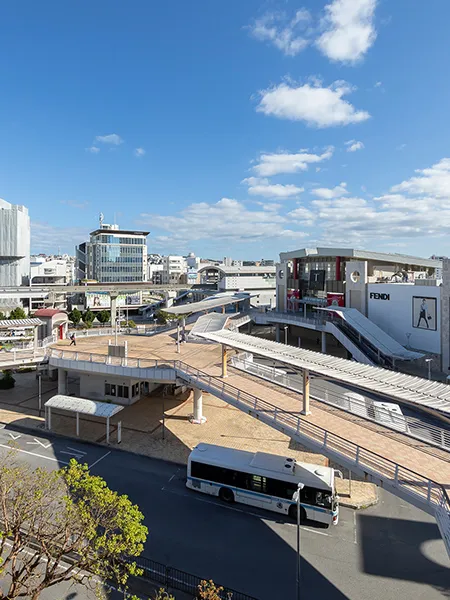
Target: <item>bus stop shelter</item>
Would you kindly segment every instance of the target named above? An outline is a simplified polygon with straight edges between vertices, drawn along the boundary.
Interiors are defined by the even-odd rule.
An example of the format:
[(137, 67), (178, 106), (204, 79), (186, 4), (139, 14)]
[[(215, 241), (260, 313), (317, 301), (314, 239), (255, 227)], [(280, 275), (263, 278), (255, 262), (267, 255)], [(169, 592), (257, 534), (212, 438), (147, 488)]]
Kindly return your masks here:
[[(51, 431), (51, 421), (52, 409), (62, 410), (76, 414), (76, 435), (79, 436), (79, 414), (87, 415), (106, 419), (106, 442), (109, 443), (110, 433), (110, 418), (120, 412), (124, 407), (116, 404), (57, 394), (45, 402), (45, 428)], [(118, 433), (118, 442), (120, 442), (121, 434), (121, 428), (119, 422)]]

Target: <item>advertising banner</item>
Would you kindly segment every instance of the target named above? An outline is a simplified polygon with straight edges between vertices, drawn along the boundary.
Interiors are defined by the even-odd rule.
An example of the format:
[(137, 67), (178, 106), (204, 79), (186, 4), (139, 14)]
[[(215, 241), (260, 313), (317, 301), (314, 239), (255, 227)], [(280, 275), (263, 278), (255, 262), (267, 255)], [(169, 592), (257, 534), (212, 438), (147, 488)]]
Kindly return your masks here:
[(412, 309), (412, 320), (413, 318), (412, 326), (415, 328), (425, 329), (435, 331), (437, 330), (437, 302), (436, 298), (417, 296), (413, 296), (412, 301), (413, 304)]
[[(97, 291), (99, 292), (86, 292), (86, 306), (89, 308), (111, 309), (111, 301), (109, 292)], [(121, 294), (117, 296), (117, 307), (136, 306), (140, 306), (142, 303), (141, 296), (141, 292), (137, 292), (135, 293)]]
[(198, 274), (197, 269), (193, 268), (189, 268), (187, 271), (187, 283), (190, 284), (194, 284), (197, 282), (197, 278)]
[(289, 289), (288, 288), (287, 295), (287, 309), (290, 310), (295, 311), (293, 310), (298, 310), (298, 301), (300, 297), (300, 293), (299, 290)]
[(336, 293), (328, 292), (327, 295), (327, 306), (335, 306), (344, 307), (345, 305), (345, 295), (342, 293)]
[(325, 270), (311, 270), (309, 276), (309, 290), (318, 290), (323, 291), (325, 287)]

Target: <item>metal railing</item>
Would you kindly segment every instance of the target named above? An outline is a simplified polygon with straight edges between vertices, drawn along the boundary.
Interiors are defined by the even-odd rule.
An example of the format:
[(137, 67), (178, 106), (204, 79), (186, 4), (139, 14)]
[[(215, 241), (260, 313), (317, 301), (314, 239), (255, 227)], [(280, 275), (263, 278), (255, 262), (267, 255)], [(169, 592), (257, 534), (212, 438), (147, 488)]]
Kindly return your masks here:
[(270, 311), (264, 312), (256, 310), (251, 310), (249, 314), (256, 324), (277, 323), (277, 322), (288, 323), (296, 325), (306, 324), (313, 325), (315, 329), (322, 330), (325, 324), (325, 318), (321, 317), (314, 318), (310, 317), (305, 317), (298, 313), (292, 312)]
[[(181, 361), (161, 361), (146, 359), (126, 359), (112, 356), (113, 364), (117, 361), (124, 367), (132, 366), (143, 368), (166, 365), (174, 369), (180, 378), (195, 385), (201, 389), (225, 400), (230, 404), (317, 451), (329, 455), (338, 463), (369, 476), (416, 506), (436, 516), (448, 552), (450, 557), (450, 499), (445, 486), (404, 466), (333, 433), (294, 414), (231, 385), (221, 378), (210, 375)], [(88, 354), (90, 362), (105, 362), (107, 357), (103, 355)], [(49, 349), (49, 356), (61, 357), (53, 353), (65, 352)], [(130, 360), (137, 361), (135, 365), (128, 364)]]
[[(198, 589), (202, 581), (209, 580), (204, 577), (200, 577), (141, 556), (135, 559), (136, 564), (144, 571), (141, 577), (145, 578), (152, 582), (157, 583), (162, 585), (166, 591), (177, 590), (192, 594), (193, 598), (198, 598)], [(224, 587), (218, 596), (221, 600), (256, 600), (255, 598), (243, 593), (224, 586), (215, 585), (218, 587)]]
[[(320, 388), (309, 394), (311, 398), (317, 401), (340, 408), (340, 409), (372, 421), (417, 439), (421, 440), (450, 452), (450, 430), (427, 423), (417, 418), (392, 412), (385, 408), (375, 405), (371, 399), (359, 399), (355, 397), (350, 398), (324, 388), (321, 379), (312, 379), (311, 387)], [(275, 368), (262, 365), (249, 360), (248, 352), (245, 360), (240, 354), (231, 358), (231, 365), (238, 369), (296, 392), (303, 393), (302, 382)]]

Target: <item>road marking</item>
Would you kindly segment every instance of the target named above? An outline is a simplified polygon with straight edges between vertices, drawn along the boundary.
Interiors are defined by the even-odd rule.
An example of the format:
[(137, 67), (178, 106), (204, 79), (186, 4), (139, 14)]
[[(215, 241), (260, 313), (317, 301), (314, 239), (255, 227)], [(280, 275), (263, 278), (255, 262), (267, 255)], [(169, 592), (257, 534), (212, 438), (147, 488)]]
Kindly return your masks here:
[(60, 453), (72, 456), (78, 460), (79, 460), (84, 457), (83, 456), (82, 454), (77, 454), (77, 453), (72, 451), (68, 452), (64, 451), (59, 451)]
[(353, 514), (354, 528), (354, 544), (357, 544), (357, 531), (356, 514), (356, 510)]
[(89, 469), (93, 468), (93, 467), (110, 454), (111, 454), (111, 451), (108, 451), (108, 452), (95, 461), (93, 464), (89, 465)]
[(68, 462), (51, 457), (39, 454), (34, 452), (28, 451), (25, 450), (20, 448), (16, 448), (12, 446), (8, 446), (0, 443), (0, 447), (2, 447), (8, 450), (11, 450), (24, 453), (30, 455), (34, 456), (48, 460), (60, 463), (67, 465), (69, 464)]
[(32, 442), (26, 442), (27, 444), (32, 445), (39, 445), (45, 449), (48, 449), (51, 445), (51, 443), (48, 443), (47, 445), (35, 438), (32, 438), (35, 440)]
[(10, 432), (8, 432), (10, 437), (15, 441), (21, 437), (21, 434), (16, 435), (16, 436)]
[(84, 455), (88, 453), (83, 451), (82, 451), (78, 449), (75, 449), (71, 447), (66, 446), (68, 450), (72, 450), (78, 454)]

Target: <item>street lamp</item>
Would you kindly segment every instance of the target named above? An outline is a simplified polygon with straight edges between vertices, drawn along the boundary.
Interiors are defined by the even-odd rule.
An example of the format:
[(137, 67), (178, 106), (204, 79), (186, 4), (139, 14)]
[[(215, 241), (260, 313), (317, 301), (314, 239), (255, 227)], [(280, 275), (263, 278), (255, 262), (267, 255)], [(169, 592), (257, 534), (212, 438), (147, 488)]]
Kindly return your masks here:
[(297, 504), (297, 573), (296, 577), (297, 591), (296, 596), (297, 600), (300, 600), (300, 577), (301, 567), (300, 560), (301, 562), (300, 545), (300, 499), (301, 491), (304, 487), (304, 483), (298, 483), (298, 487), (297, 491), (293, 494), (293, 500), (295, 500)]
[(428, 363), (428, 380), (431, 380), (431, 364), (433, 359), (431, 358), (427, 358), (426, 357), (425, 362)]

